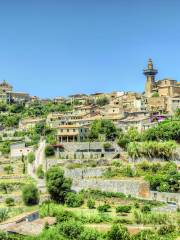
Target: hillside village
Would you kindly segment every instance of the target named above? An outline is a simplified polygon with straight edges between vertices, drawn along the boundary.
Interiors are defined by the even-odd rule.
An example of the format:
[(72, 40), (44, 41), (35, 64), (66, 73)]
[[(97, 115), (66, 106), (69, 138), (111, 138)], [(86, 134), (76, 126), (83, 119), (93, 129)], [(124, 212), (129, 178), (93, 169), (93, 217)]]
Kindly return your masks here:
[[(89, 95), (81, 93), (65, 97), (60, 96), (53, 99), (41, 99), (23, 92), (14, 92), (13, 88), (5, 79), (0, 85), (0, 232), (0, 239), (46, 239), (80, 239), (95, 240), (132, 239), (137, 240), (150, 239), (178, 239), (180, 232), (180, 82), (167, 78), (156, 80), (158, 70), (154, 68), (152, 60), (148, 59), (147, 67), (143, 71), (145, 78), (145, 89), (144, 93), (128, 92), (94, 93)], [(113, 237), (116, 232), (120, 232), (117, 238)], [(124, 238), (119, 238), (123, 234)]]

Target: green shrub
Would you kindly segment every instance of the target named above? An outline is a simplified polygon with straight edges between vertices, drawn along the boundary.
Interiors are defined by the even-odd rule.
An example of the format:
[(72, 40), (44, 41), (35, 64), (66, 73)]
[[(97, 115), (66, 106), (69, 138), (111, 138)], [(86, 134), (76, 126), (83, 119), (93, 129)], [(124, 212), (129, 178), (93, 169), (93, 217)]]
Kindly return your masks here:
[(71, 221), (63, 222), (59, 225), (59, 232), (69, 239), (79, 239), (80, 235), (84, 230), (84, 229), (83, 225), (79, 222), (72, 220)]
[(48, 144), (45, 148), (45, 156), (47, 157), (54, 156), (55, 155), (55, 151), (53, 146), (49, 145)]
[(71, 211), (63, 210), (57, 214), (56, 219), (58, 223), (60, 223), (66, 221), (75, 220), (76, 218), (75, 214)]
[(7, 206), (14, 206), (15, 204), (15, 200), (13, 198), (9, 197), (10, 198), (6, 198), (5, 202)]
[(111, 229), (107, 234), (107, 240), (130, 240), (130, 236), (128, 231), (127, 228), (122, 225), (116, 225), (118, 224), (114, 225), (113, 225)]
[(118, 143), (120, 146), (121, 147), (125, 149), (127, 149), (128, 144), (131, 142), (139, 142), (141, 139), (141, 135), (136, 128), (132, 127), (131, 128), (130, 127), (126, 133), (121, 133), (119, 137)]
[(97, 210), (100, 212), (108, 212), (110, 210), (111, 206), (109, 204), (106, 204), (98, 206)]
[[(11, 153), (10, 152), (10, 142), (9, 141), (5, 141), (7, 142), (2, 142), (4, 143), (0, 144), (0, 152), (4, 155)], [(3, 117), (4, 119), (4, 116)]]
[(44, 201), (40, 206), (39, 213), (40, 217), (43, 217), (41, 218), (49, 216), (52, 217), (56, 217), (64, 211), (63, 206), (50, 201), (49, 199), (48, 201)]
[(80, 213), (80, 215), (78, 217), (79, 220), (84, 223), (101, 223), (112, 222), (112, 218), (111, 218), (110, 214), (102, 212), (97, 213), (95, 212), (91, 212), (88, 214), (84, 214)]
[(108, 167), (106, 171), (105, 171), (103, 175), (105, 176), (103, 177), (109, 178), (116, 177), (114, 176), (121, 177), (133, 177), (135, 174), (135, 172), (130, 165), (124, 165), (122, 164), (117, 167), (111, 166), (113, 167)]
[(115, 224), (129, 224), (127, 225), (133, 224), (133, 221), (129, 219), (123, 218), (117, 218), (112, 222)]
[(95, 200), (94, 200), (91, 198), (90, 197), (87, 201), (87, 207), (90, 209), (94, 209), (95, 207)]
[(95, 199), (98, 199), (106, 197), (106, 198), (110, 198), (114, 197), (117, 198), (126, 199), (126, 195), (124, 193), (118, 192), (111, 192), (98, 190), (92, 189), (88, 189), (90, 190), (83, 190), (83, 192), (86, 196), (87, 198), (87, 196), (92, 197)]
[(117, 206), (116, 208), (116, 212), (119, 213), (129, 213), (131, 210), (131, 206), (129, 205), (123, 205), (121, 206)]
[(35, 155), (34, 152), (30, 152), (27, 156), (28, 161), (31, 165), (33, 163), (35, 159)]
[(25, 204), (26, 205), (35, 205), (39, 203), (39, 193), (37, 187), (33, 184), (27, 184), (29, 185), (25, 185), (23, 188), (22, 193), (22, 197)]
[(133, 214), (134, 216), (134, 221), (138, 224), (165, 224), (169, 223), (169, 219), (170, 220), (167, 214), (151, 212), (144, 213), (138, 210), (134, 210)]
[(117, 167), (121, 167), (122, 166), (122, 162), (119, 160), (113, 160), (112, 163), (113, 166)]
[(80, 240), (100, 240), (101, 234), (97, 231), (95, 229), (91, 229), (90, 228), (86, 229), (80, 234), (79, 239)]
[(141, 211), (145, 213), (146, 213), (151, 211), (151, 207), (149, 205), (146, 205), (142, 206)]
[(152, 95), (152, 97), (159, 97), (159, 93), (158, 92), (154, 92)]
[(38, 177), (38, 178), (43, 179), (44, 177), (44, 173), (42, 165), (39, 165), (36, 171), (36, 173)]
[(180, 121), (178, 120), (172, 121), (174, 120), (167, 120), (158, 124), (158, 125), (147, 130), (143, 133), (143, 140), (148, 141), (165, 141), (174, 140), (178, 142), (179, 142), (180, 138), (180, 130), (179, 132), (180, 126)]
[(156, 173), (155, 175), (152, 171), (152, 170), (147, 171), (147, 172), (145, 175), (145, 180), (149, 181), (151, 189), (154, 190), (159, 191), (178, 192), (179, 190), (179, 182), (180, 174), (178, 171), (177, 166), (176, 164), (172, 162), (169, 162), (159, 167), (159, 169)]
[(138, 202), (135, 202), (134, 205), (135, 208), (139, 208), (140, 206)]
[(132, 240), (159, 240), (161, 239), (157, 236), (156, 232), (155, 234), (152, 230), (143, 230), (141, 231), (133, 236), (132, 235)]
[(4, 171), (8, 174), (14, 173), (13, 172), (13, 167), (10, 165), (4, 167)]
[(7, 208), (0, 208), (0, 222), (2, 222), (8, 219), (9, 215), (9, 212)]
[(163, 225), (165, 226), (161, 226), (158, 231), (159, 236), (160, 235), (164, 235), (174, 232), (176, 229), (177, 228), (173, 225)]
[(103, 146), (105, 150), (107, 150), (111, 148), (111, 143), (110, 142), (106, 142), (106, 144), (105, 142)]
[(83, 204), (84, 200), (83, 199), (83, 195), (81, 194), (71, 192), (67, 193), (67, 194), (65, 198), (65, 203), (66, 203), (68, 207), (79, 207)]

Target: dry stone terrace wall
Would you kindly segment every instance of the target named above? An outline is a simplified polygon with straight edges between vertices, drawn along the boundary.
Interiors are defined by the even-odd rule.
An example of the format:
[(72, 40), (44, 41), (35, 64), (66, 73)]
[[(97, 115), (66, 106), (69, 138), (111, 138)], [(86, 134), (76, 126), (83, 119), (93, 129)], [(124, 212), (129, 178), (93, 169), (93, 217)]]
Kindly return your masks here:
[(102, 176), (106, 169), (106, 167), (98, 167), (94, 168), (82, 168), (70, 169), (72, 170), (68, 169), (65, 169), (65, 176), (73, 179), (79, 179), (77, 178), (81, 179), (86, 178), (103, 177)]
[(163, 202), (176, 203), (180, 208), (180, 193), (173, 193), (163, 192), (151, 191), (150, 199), (151, 198), (153, 200), (161, 201)]
[(76, 158), (78, 159), (47, 159), (45, 163), (44, 161), (44, 168), (45, 170), (47, 166), (47, 170), (48, 169), (53, 166), (55, 165), (59, 165), (66, 166), (69, 164), (83, 164), (85, 165), (93, 161), (94, 162), (98, 165), (97, 166), (109, 165), (111, 162), (111, 160), (107, 159), (95, 159), (97, 160), (93, 159), (92, 160), (86, 159), (80, 159)]
[(145, 198), (149, 199), (150, 197), (150, 193), (149, 184), (144, 181), (138, 180), (133, 180), (135, 179), (129, 180), (112, 180), (94, 179), (73, 179), (72, 189), (77, 192), (83, 189), (97, 189), (103, 191), (115, 192), (119, 192), (123, 193), (127, 195), (132, 195), (130, 196), (141, 198)]

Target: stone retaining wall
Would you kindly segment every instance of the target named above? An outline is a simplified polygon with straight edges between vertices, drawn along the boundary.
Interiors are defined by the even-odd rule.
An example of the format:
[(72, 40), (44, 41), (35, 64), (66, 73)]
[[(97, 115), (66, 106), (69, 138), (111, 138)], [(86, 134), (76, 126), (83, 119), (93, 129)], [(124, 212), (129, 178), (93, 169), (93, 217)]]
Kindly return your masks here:
[(149, 185), (147, 182), (139, 180), (134, 180), (136, 179), (130, 180), (113, 180), (93, 179), (83, 179), (79, 180), (77, 179), (73, 179), (72, 189), (77, 192), (83, 189), (97, 189), (103, 191), (116, 192), (120, 192), (125, 194), (126, 195), (130, 195), (134, 197), (136, 197), (150, 199), (150, 192)]
[(151, 191), (150, 194), (150, 198), (153, 200), (155, 200), (163, 202), (172, 203), (176, 203), (180, 208), (180, 193), (175, 193), (163, 192)]
[(83, 164), (85, 165), (93, 162), (94, 163), (98, 166), (101, 166), (110, 164), (111, 160), (105, 158), (101, 159), (80, 159), (76, 158), (78, 159), (47, 159), (45, 164), (44, 162), (44, 168), (45, 170), (47, 166), (47, 170), (48, 169), (53, 166), (56, 165), (68, 166), (68, 164)]
[(97, 167), (95, 168), (83, 168), (69, 169), (65, 169), (65, 176), (70, 178), (75, 179), (80, 178), (78, 179), (89, 178), (98, 177), (102, 177), (102, 176), (106, 169), (106, 167)]

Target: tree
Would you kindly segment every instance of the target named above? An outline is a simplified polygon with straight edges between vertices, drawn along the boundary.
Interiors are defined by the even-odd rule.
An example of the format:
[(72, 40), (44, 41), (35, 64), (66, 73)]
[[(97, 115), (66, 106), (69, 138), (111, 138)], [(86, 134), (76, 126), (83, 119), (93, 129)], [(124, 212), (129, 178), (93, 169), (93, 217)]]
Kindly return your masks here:
[(37, 123), (35, 126), (34, 130), (37, 134), (42, 135), (43, 135), (43, 134), (45, 130), (45, 123), (43, 122), (39, 122), (41, 123)]
[(118, 135), (118, 131), (115, 126), (113, 122), (109, 120), (104, 119), (102, 120), (97, 120), (93, 121), (92, 125), (91, 125), (89, 137), (92, 140), (98, 140), (100, 134), (104, 135), (107, 141), (110, 140), (115, 140), (115, 139)]
[(4, 182), (3, 181), (0, 185), (0, 191), (3, 191), (5, 195), (6, 194), (8, 194), (11, 190), (12, 192), (12, 184)]
[(4, 142), (0, 145), (0, 150), (2, 154), (9, 154), (10, 152), (10, 142), (8, 141)]
[(136, 142), (141, 140), (141, 135), (136, 128), (132, 127), (131, 127), (126, 131), (128, 132), (122, 133), (120, 134), (119, 138), (118, 143), (122, 148), (126, 149), (129, 143), (132, 142)]
[(8, 109), (8, 105), (5, 103), (1, 102), (0, 105), (0, 112), (6, 112)]
[(157, 174), (152, 174), (154, 173), (150, 171), (146, 171), (145, 178), (145, 180), (149, 181), (151, 189), (152, 190), (164, 192), (179, 192), (180, 186), (180, 174), (175, 163), (170, 162), (160, 167), (156, 173)]
[(45, 153), (46, 157), (54, 156), (55, 155), (55, 151), (53, 147), (54, 146), (49, 145), (45, 147)]
[(159, 93), (158, 92), (154, 92), (152, 95), (152, 97), (159, 97)]
[(4, 122), (5, 127), (17, 127), (19, 122), (20, 117), (17, 115), (9, 115), (5, 117)]
[(21, 113), (24, 109), (24, 105), (22, 104), (13, 104), (9, 107), (11, 108), (9, 109), (11, 113)]
[(160, 123), (156, 126), (148, 129), (149, 130), (146, 130), (142, 136), (142, 139), (145, 141), (158, 141), (162, 140), (163, 141), (174, 140), (178, 142), (180, 142), (180, 121), (172, 119), (172, 121), (168, 120), (164, 121)]
[(46, 184), (48, 191), (51, 196), (52, 199), (57, 202), (61, 202), (63, 203), (65, 202), (65, 198), (67, 193), (71, 191), (70, 190), (72, 182), (70, 179), (64, 177), (64, 171), (60, 168), (58, 166), (54, 166), (47, 171), (46, 176)]
[(8, 165), (4, 167), (4, 171), (8, 174), (9, 174), (13, 173), (13, 167), (10, 165)]
[(109, 99), (105, 96), (103, 97), (102, 97), (98, 99), (97, 98), (96, 104), (99, 106), (103, 106), (109, 104)]
[(25, 205), (29, 206), (38, 204), (39, 202), (39, 192), (37, 188), (34, 184), (28, 184), (24, 186), (22, 192), (22, 197), (25, 204)]
[(111, 229), (107, 234), (107, 240), (130, 240), (130, 236), (128, 232), (127, 228), (121, 225), (116, 225), (118, 224), (114, 225), (113, 225)]

